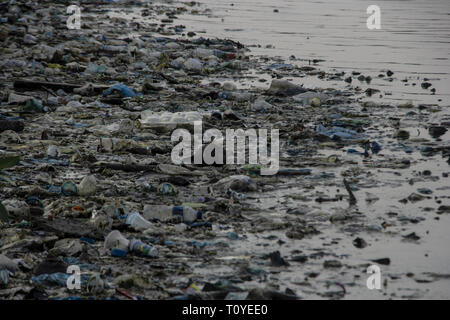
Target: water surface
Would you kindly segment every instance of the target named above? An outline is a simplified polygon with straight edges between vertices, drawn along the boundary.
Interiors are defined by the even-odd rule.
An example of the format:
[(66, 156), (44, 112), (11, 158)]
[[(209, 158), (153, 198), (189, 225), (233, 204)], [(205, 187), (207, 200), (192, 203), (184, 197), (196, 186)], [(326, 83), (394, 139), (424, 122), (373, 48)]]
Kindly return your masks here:
[[(201, 36), (229, 38), (250, 45), (258, 45), (251, 49), (253, 54), (259, 55), (280, 56), (288, 59), (291, 55), (304, 60), (322, 59), (318, 66), (345, 72), (358, 71), (375, 79), (370, 86), (379, 88), (393, 100), (411, 100), (418, 103), (435, 103), (448, 105), (450, 101), (450, 0), (382, 0), (376, 1), (354, 0), (330, 0), (326, 1), (308, 0), (242, 0), (238, 1), (222, 0), (207, 0), (200, 8), (211, 8), (208, 13), (200, 15), (196, 14), (180, 15), (177, 23), (181, 22), (187, 26), (187, 31), (199, 31)], [(366, 22), (369, 15), (366, 11), (371, 4), (377, 4), (381, 10), (381, 30), (368, 30)], [(389, 69), (394, 72), (393, 82), (377, 78), (378, 74)], [(435, 96), (420, 86), (424, 79), (429, 79), (436, 91)], [(400, 82), (404, 79), (409, 79), (408, 83)], [(355, 80), (352, 85), (361, 85)]]

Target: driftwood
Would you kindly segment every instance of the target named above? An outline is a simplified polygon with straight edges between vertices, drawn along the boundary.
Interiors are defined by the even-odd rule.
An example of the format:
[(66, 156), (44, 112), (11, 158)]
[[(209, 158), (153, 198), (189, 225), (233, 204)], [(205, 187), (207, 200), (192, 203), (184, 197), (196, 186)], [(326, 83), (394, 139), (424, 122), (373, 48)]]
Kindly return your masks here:
[(132, 165), (116, 163), (99, 163), (93, 165), (92, 168), (99, 169), (101, 170), (107, 168), (107, 169), (124, 171), (125, 172), (146, 172), (150, 171), (152, 172), (156, 172), (156, 165)]
[(20, 121), (1, 120), (0, 121), (0, 133), (7, 130), (11, 130), (16, 132), (20, 132), (24, 130), (24, 123), (21, 121)]
[(349, 194), (349, 201), (350, 205), (353, 205), (357, 203), (357, 200), (352, 191), (349, 184), (345, 178), (344, 180), (344, 184), (346, 189)]
[[(48, 91), (48, 89), (57, 90), (61, 89), (67, 92), (73, 92), (74, 89), (82, 88), (84, 85), (72, 84), (68, 83), (46, 82), (42, 81), (20, 80), (16, 80), (14, 83), (14, 89), (31, 90), (44, 90)], [(93, 90), (96, 92), (102, 92), (109, 87), (107, 86), (92, 86)]]

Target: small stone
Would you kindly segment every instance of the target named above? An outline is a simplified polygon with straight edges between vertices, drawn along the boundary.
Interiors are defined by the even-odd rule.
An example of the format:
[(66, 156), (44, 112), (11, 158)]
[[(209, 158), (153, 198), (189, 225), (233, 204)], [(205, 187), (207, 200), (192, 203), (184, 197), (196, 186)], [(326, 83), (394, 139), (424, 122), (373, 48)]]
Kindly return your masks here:
[(289, 266), (289, 263), (284, 260), (281, 256), (281, 255), (279, 251), (276, 251), (269, 254), (269, 257), (271, 261), (271, 265), (274, 266)]
[(411, 202), (416, 202), (421, 201), (425, 199), (425, 197), (421, 195), (416, 193), (413, 193), (409, 195), (407, 199)]
[(399, 130), (396, 135), (397, 138), (402, 140), (406, 140), (409, 139), (410, 135), (410, 133), (408, 131), (404, 130)]
[(367, 244), (365, 240), (361, 238), (358, 237), (353, 240), (353, 245), (357, 248), (361, 249), (367, 247)]
[(423, 89), (427, 89), (432, 86), (432, 84), (428, 82), (423, 82), (421, 85), (421, 86)]
[(297, 256), (293, 256), (291, 260), (297, 262), (303, 263), (307, 262), (308, 258), (306, 255), (295, 255)]
[(431, 194), (434, 192), (430, 189), (426, 188), (418, 188), (417, 191), (422, 194)]
[(323, 265), (325, 269), (326, 268), (340, 268), (342, 267), (342, 263), (340, 261), (336, 260), (329, 260), (325, 261)]
[(442, 205), (438, 208), (437, 212), (438, 214), (449, 213), (450, 213), (450, 206), (448, 205)]
[(378, 264), (385, 265), (390, 265), (390, 258), (379, 258), (381, 259), (369, 260), (373, 262), (374, 262)]
[(414, 232), (409, 234), (405, 236), (402, 237), (408, 240), (412, 240), (415, 241), (420, 240), (421, 237), (419, 236)]

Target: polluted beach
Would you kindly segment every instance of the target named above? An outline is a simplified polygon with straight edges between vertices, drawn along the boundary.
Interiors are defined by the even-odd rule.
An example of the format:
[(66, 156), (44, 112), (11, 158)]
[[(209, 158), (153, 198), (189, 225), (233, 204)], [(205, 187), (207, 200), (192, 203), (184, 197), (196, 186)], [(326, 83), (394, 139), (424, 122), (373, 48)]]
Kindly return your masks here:
[[(381, 1), (376, 4), (355, 0), (322, 2), (311, 1), (156, 1), (132, 0), (42, 1), (0, 1), (0, 253), (0, 300), (325, 300), (450, 299), (450, 120), (449, 3), (441, 0)], [(229, 307), (228, 314), (248, 314), (249, 310)], [(197, 308), (187, 303), (187, 314), (201, 314)], [(205, 315), (223, 311), (204, 308)]]

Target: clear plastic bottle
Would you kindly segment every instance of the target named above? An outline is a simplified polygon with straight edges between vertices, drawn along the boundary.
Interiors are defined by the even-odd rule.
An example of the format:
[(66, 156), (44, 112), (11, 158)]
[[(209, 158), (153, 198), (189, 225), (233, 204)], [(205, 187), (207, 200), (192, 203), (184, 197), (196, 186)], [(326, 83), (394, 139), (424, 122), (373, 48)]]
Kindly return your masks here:
[(198, 219), (202, 219), (202, 213), (193, 209), (193, 208), (186, 206), (185, 207), (179, 206), (153, 205), (145, 205), (143, 215), (145, 219), (149, 220), (170, 221), (174, 219), (179, 220), (186, 223), (191, 223)]
[(126, 224), (130, 225), (132, 228), (138, 231), (141, 231), (149, 229), (152, 225), (151, 223), (144, 218), (138, 213), (136, 212), (132, 212), (134, 213), (129, 214), (126, 221)]

